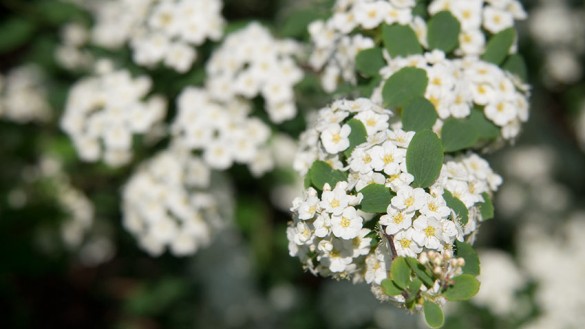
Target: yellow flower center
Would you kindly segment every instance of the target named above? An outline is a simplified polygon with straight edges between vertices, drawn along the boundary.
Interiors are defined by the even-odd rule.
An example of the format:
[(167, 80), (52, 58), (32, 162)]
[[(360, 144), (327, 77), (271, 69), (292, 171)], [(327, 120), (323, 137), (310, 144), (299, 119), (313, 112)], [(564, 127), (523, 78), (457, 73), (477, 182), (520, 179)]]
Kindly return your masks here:
[(424, 229), (425, 234), (427, 237), (431, 237), (435, 235), (435, 228), (431, 226), (428, 226), (428, 227)]
[(340, 225), (344, 228), (348, 228), (350, 226), (351, 222), (348, 218), (344, 217), (342, 217), (341, 220)]

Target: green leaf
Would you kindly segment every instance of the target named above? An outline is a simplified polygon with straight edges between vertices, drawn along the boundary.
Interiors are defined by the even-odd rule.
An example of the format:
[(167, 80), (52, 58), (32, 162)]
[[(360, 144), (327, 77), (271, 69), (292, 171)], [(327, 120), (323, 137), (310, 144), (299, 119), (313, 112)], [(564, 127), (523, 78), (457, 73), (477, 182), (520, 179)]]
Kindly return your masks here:
[(435, 133), (430, 130), (423, 130), (416, 133), (408, 147), (406, 155), (406, 161), (407, 171), (414, 176), (414, 180), (411, 186), (425, 188), (431, 186), (439, 176), (443, 163), (444, 157), (442, 143)]
[(386, 49), (392, 57), (399, 57), (397, 56), (405, 57), (410, 55), (421, 54), (422, 52), (422, 48), (414, 31), (411, 27), (397, 24), (391, 25), (384, 25), (382, 29), (383, 42)]
[(405, 105), (417, 97), (423, 97), (428, 84), (428, 78), (426, 72), (422, 69), (411, 67), (405, 67), (398, 71), (388, 78), (383, 87), (382, 93), (384, 101), (386, 107), (400, 107)]
[(473, 129), (468, 121), (463, 119), (450, 118), (445, 121), (441, 131), (441, 139), (442, 139), (445, 152), (454, 152), (473, 147), (476, 143), (479, 137), (477, 131)]
[(442, 310), (439, 305), (429, 301), (425, 301), (423, 305), (423, 309), (425, 318), (425, 321), (429, 327), (434, 328), (441, 328), (444, 324), (445, 318)]
[(42, 12), (44, 18), (53, 24), (57, 25), (77, 19), (78, 20), (84, 20), (89, 21), (89, 20), (85, 13), (77, 6), (73, 4), (62, 1), (42, 1), (37, 4), (38, 11)]
[(527, 81), (527, 69), (526, 64), (522, 56), (518, 54), (511, 54), (506, 60), (503, 65), (503, 68), (518, 77), (523, 81)]
[(447, 53), (448, 53), (458, 47), (459, 41), (459, 35), (461, 28), (459, 21), (448, 11), (442, 11), (433, 16), (428, 23), (428, 31), (427, 38), (428, 44), (431, 49), (439, 49)]
[(385, 294), (389, 296), (394, 296), (402, 294), (403, 290), (396, 285), (392, 280), (389, 279), (385, 279), (381, 282), (381, 286)]
[(355, 148), (355, 147), (367, 141), (367, 131), (363, 123), (357, 119), (353, 118), (347, 122), (351, 129), (350, 135), (348, 137), (350, 144), (347, 150), (344, 151), (344, 156), (349, 157)]
[(480, 203), (480, 212), (483, 220), (493, 219), (494, 215), (494, 207), (491, 198), (488, 193), (484, 192), (482, 194), (484, 201), (483, 203)]
[(471, 110), (471, 112), (468, 121), (472, 129), (476, 131), (478, 135), (478, 139), (481, 141), (491, 141), (497, 138), (500, 134), (500, 129), (492, 122), (486, 118), (481, 108), (475, 108)]
[(288, 38), (308, 38), (309, 36), (308, 30), (307, 28), (310, 23), (319, 19), (323, 16), (318, 12), (314, 10), (308, 9), (306, 10), (301, 10), (294, 12), (289, 16), (285, 19), (280, 30), (280, 36)]
[(399, 288), (405, 289), (408, 287), (410, 280), (410, 276), (411, 270), (406, 261), (404, 257), (397, 257), (392, 261), (391, 268), (391, 275), (392, 279)]
[(426, 267), (421, 264), (414, 258), (409, 257), (405, 259), (407, 263), (416, 276), (417, 277), (426, 285), (424, 286), (431, 287), (434, 283), (434, 281), (432, 273)]
[(407, 289), (408, 295), (407, 302), (414, 301), (419, 297), (419, 292), (421, 287), (423, 283), (422, 282), (419, 278), (415, 277), (409, 284)]
[(311, 185), (311, 180), (310, 169), (305, 176), (303, 181), (304, 183), (304, 187), (305, 189), (309, 188), (312, 184)]
[(516, 36), (516, 32), (513, 27), (504, 30), (492, 36), (488, 42), (484, 53), (481, 57), (482, 60), (492, 63), (499, 66), (509, 53), (510, 49), (515, 41)]
[(382, 79), (380, 76), (375, 76), (366, 84), (362, 84), (357, 87), (360, 96), (369, 98), (372, 94), (375, 89), (379, 86)]
[(334, 188), (338, 181), (344, 181), (348, 178), (344, 172), (338, 170), (334, 170), (330, 165), (323, 161), (315, 161), (311, 167), (309, 173), (311, 177), (311, 181), (314, 186), (322, 191), (324, 185), (327, 183), (333, 188)]
[(373, 76), (378, 75), (380, 69), (386, 65), (385, 60), (383, 56), (381, 48), (376, 47), (363, 50), (358, 53), (356, 57), (356, 69), (362, 74), (369, 77)]
[(457, 257), (461, 257), (465, 260), (465, 264), (463, 268), (463, 273), (472, 275), (476, 276), (480, 274), (480, 261), (477, 253), (475, 249), (470, 244), (463, 242), (459, 241), (455, 241), (456, 255)]
[(458, 276), (453, 279), (453, 285), (447, 288), (443, 294), (446, 299), (450, 301), (462, 301), (467, 300), (471, 298), (476, 295), (479, 290), (480, 283), (475, 276), (468, 274), (463, 274)]
[(457, 198), (453, 196), (451, 192), (447, 190), (444, 190), (443, 198), (445, 199), (447, 206), (453, 210), (460, 221), (462, 225), (466, 225), (468, 221), (469, 216), (469, 212), (467, 208), (463, 202)]
[(361, 210), (365, 212), (372, 213), (386, 213), (388, 205), (390, 204), (392, 196), (390, 190), (383, 185), (379, 184), (370, 184), (365, 187), (359, 191), (363, 196), (361, 204)]
[(419, 131), (425, 129), (431, 129), (437, 120), (438, 116), (433, 104), (424, 97), (415, 97), (407, 104), (403, 108), (401, 117), (403, 125), (403, 129), (407, 131)]
[(21, 46), (27, 42), (33, 35), (35, 28), (34, 24), (27, 20), (23, 19), (19, 17), (14, 17), (4, 20), (0, 25), (0, 53), (7, 52), (15, 49)]

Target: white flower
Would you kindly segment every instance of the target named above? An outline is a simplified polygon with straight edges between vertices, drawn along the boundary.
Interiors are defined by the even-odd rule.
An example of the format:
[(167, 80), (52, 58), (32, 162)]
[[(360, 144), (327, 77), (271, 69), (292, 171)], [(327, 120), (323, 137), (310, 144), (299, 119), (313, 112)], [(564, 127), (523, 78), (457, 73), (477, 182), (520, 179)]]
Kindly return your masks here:
[(343, 211), (341, 215), (337, 216), (333, 215), (331, 218), (332, 233), (336, 236), (343, 239), (348, 240), (352, 239), (358, 236), (362, 228), (363, 218), (356, 214), (356, 208), (350, 207), (346, 207)]
[(325, 186), (322, 195), (320, 205), (322, 209), (339, 217), (345, 209), (349, 205), (350, 201), (350, 197), (346, 193), (345, 187), (347, 186), (347, 182), (339, 182), (333, 190), (328, 190)]
[(377, 171), (382, 171), (389, 176), (399, 174), (401, 170), (400, 167), (406, 155), (406, 150), (401, 148), (396, 147), (394, 143), (388, 141), (381, 146), (375, 146), (368, 152), (372, 158), (372, 167)]
[(424, 206), (426, 202), (426, 192), (421, 188), (413, 188), (409, 186), (406, 186), (398, 189), (396, 196), (391, 200), (391, 205), (396, 208), (407, 212), (411, 212), (416, 210), (420, 210)]
[(412, 219), (415, 213), (414, 211), (410, 212), (402, 211), (393, 207), (392, 205), (388, 205), (387, 214), (380, 217), (380, 224), (386, 226), (385, 229), (386, 234), (393, 235), (402, 230), (410, 228), (412, 223)]
[(416, 257), (422, 251), (422, 247), (417, 244), (413, 239), (413, 237), (415, 234), (415, 230), (411, 228), (409, 229), (400, 231), (393, 237), (394, 245), (396, 250), (397, 256), (406, 257)]
[(385, 114), (379, 114), (373, 111), (367, 110), (359, 112), (354, 118), (359, 120), (363, 123), (369, 136), (373, 135), (377, 132), (382, 131), (387, 129), (389, 125), (388, 123), (389, 115)]
[(442, 250), (443, 248), (441, 241), (443, 230), (441, 223), (437, 219), (421, 215), (414, 220), (413, 225), (414, 231), (412, 234), (412, 238), (419, 246), (424, 247), (430, 249), (438, 250)]
[(336, 154), (345, 150), (349, 147), (349, 141), (348, 137), (351, 132), (351, 128), (347, 125), (341, 126), (337, 124), (331, 124), (322, 133), (320, 138), (326, 151), (331, 154)]
[(514, 19), (511, 13), (491, 6), (487, 6), (483, 12), (483, 27), (492, 33), (497, 33), (507, 28), (512, 27), (514, 23)]
[(427, 199), (426, 204), (419, 210), (422, 214), (428, 217), (433, 217), (437, 219), (447, 218), (450, 214), (450, 210), (447, 206), (445, 200), (440, 196), (435, 197), (427, 194)]

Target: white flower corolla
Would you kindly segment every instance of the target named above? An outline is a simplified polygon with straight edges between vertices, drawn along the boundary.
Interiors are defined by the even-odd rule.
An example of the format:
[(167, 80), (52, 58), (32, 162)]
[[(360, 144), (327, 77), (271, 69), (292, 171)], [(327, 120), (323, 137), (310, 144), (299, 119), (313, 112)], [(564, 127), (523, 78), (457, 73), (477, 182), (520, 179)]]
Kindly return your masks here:
[[(483, 219), (479, 207), (496, 191), (502, 179), (494, 173), (483, 159), (473, 153), (462, 154), (455, 157), (446, 156), (438, 180), (429, 188), (413, 187), (414, 176), (407, 172), (406, 154), (415, 132), (407, 132), (392, 123), (384, 130), (369, 136), (365, 128), (368, 120), (373, 117), (369, 111), (392, 120), (392, 113), (368, 99), (353, 100), (339, 100), (319, 111), (319, 117), (312, 127), (303, 134), (297, 154), (303, 164), (299, 171), (305, 175), (315, 161), (322, 161), (336, 170), (335, 177), (340, 180), (332, 187), (328, 182), (317, 188), (314, 181), (316, 173), (311, 169), (311, 186), (307, 187), (302, 195), (294, 200), (292, 208), (293, 218), (288, 227), (289, 249), (290, 254), (299, 258), (305, 268), (315, 274), (350, 279), (355, 282), (366, 281), (376, 291), (390, 268), (393, 257), (400, 256), (418, 257), (421, 253), (433, 250), (442, 254), (449, 252), (456, 240), (462, 241), (473, 236)], [(325, 145), (330, 139), (332, 125), (338, 131), (351, 120), (356, 120), (364, 126), (362, 143), (355, 144), (350, 155), (329, 153)], [(367, 188), (372, 184), (378, 184), (377, 188), (387, 187), (391, 197), (384, 211), (366, 215), (364, 206), (368, 193)], [(465, 223), (447, 203), (447, 192), (466, 206), (468, 214)], [(395, 164), (392, 169), (388, 170), (388, 164)], [(364, 243), (364, 239), (369, 239), (369, 244)], [(395, 301), (404, 303), (397, 297)], [(351, 126), (358, 126), (354, 121)]]
[(247, 164), (255, 176), (260, 176), (274, 167), (273, 156), (269, 149), (270, 128), (259, 119), (250, 115), (251, 109), (250, 104), (242, 99), (236, 98), (222, 102), (213, 99), (207, 90), (190, 87), (183, 89), (177, 100), (178, 113), (170, 129), (178, 146), (194, 151), (202, 151), (204, 161), (213, 169), (222, 170), (228, 169), (235, 163)]
[(333, 215), (331, 218), (331, 229), (334, 236), (347, 240), (355, 239), (359, 234), (362, 228), (363, 218), (358, 215), (356, 209), (353, 207), (346, 207), (340, 215)]
[(389, 205), (387, 209), (387, 214), (381, 216), (379, 221), (381, 225), (385, 226), (385, 233), (391, 235), (395, 234), (402, 230), (406, 230), (411, 227), (412, 223), (412, 219), (415, 214), (414, 210), (410, 212), (402, 210), (396, 208), (391, 205)]
[(401, 188), (396, 191), (396, 196), (392, 199), (391, 203), (393, 207), (397, 208), (406, 212), (411, 212), (419, 210), (424, 207), (427, 200), (427, 196), (425, 191), (421, 188), (413, 188), (409, 186), (406, 186)]
[[(387, 66), (381, 69), (382, 78), (387, 79), (402, 68), (412, 66), (413, 61), (417, 62), (416, 67), (426, 71), (428, 79), (428, 85), (425, 92), (425, 96), (434, 106), (439, 117), (436, 127), (439, 132), (443, 121), (452, 118), (462, 119), (470, 116), (474, 108), (481, 109), (485, 117), (501, 129), (501, 138), (505, 140), (513, 140), (520, 132), (519, 128), (520, 124), (528, 120), (528, 101), (529, 91), (526, 85), (518, 84), (517, 79), (497, 66), (473, 57), (452, 60), (444, 58), (439, 51), (434, 51), (426, 56), (415, 55), (406, 57), (391, 58), (387, 56)], [(372, 98), (375, 102), (382, 104), (382, 83), (374, 91)]]
[(129, 161), (132, 155), (132, 138), (134, 134), (145, 134), (163, 119), (166, 109), (166, 102), (159, 96), (147, 96), (150, 90), (151, 80), (145, 76), (133, 78), (127, 70), (107, 71), (84, 79), (76, 83), (70, 91), (67, 101), (64, 115), (61, 120), (61, 127), (70, 136), (81, 159), (85, 161), (97, 161), (103, 158), (105, 162), (113, 166), (119, 166)]
[(147, 0), (143, 1), (130, 0), (106, 1), (91, 7), (96, 23), (92, 31), (93, 43), (99, 46), (113, 49), (117, 49), (128, 43), (132, 51), (133, 59), (137, 64), (149, 67), (153, 67), (161, 63), (181, 73), (187, 72), (197, 57), (195, 47), (201, 45), (207, 40), (218, 40), (222, 35), (225, 22), (221, 14), (223, 4), (221, 0)]
[(160, 153), (140, 167), (129, 180), (123, 190), (123, 224), (138, 240), (141, 247), (154, 256), (158, 256), (168, 248), (176, 256), (192, 255), (201, 248), (207, 246), (218, 232), (226, 226), (226, 218), (231, 210), (230, 192), (226, 183), (212, 175), (211, 169), (200, 159), (179, 148), (173, 147)]
[(349, 141), (348, 137), (351, 132), (351, 128), (347, 125), (342, 126), (335, 124), (330, 124), (321, 135), (321, 140), (325, 149), (328, 153), (335, 154), (339, 153), (345, 150), (349, 147)]
[(228, 35), (222, 45), (214, 52), (206, 66), (208, 77), (206, 83), (207, 89), (213, 98), (222, 101), (227, 101), (237, 96), (251, 99), (258, 95), (264, 98), (267, 112), (272, 122), (279, 123), (291, 119), (297, 114), (293, 88), (303, 77), (303, 73), (294, 58), (303, 52), (301, 45), (291, 40), (283, 40), (275, 39), (266, 28), (258, 23), (251, 23), (244, 28)]
[(413, 221), (413, 225), (414, 231), (412, 235), (413, 240), (420, 246), (429, 249), (441, 251), (443, 247), (442, 242), (442, 226), (440, 222), (436, 219), (432, 217), (427, 217), (421, 214), (417, 219)]
[(416, 243), (414, 239), (416, 232), (414, 228), (410, 228), (405, 230), (400, 231), (395, 235), (393, 239), (397, 255), (404, 257), (416, 257), (424, 248), (417, 243)]
[(0, 74), (0, 119), (8, 120), (18, 123), (41, 122), (47, 122), (52, 116), (52, 110), (48, 100), (47, 89), (44, 75), (41, 68), (32, 64), (29, 64), (11, 69), (3, 78)]

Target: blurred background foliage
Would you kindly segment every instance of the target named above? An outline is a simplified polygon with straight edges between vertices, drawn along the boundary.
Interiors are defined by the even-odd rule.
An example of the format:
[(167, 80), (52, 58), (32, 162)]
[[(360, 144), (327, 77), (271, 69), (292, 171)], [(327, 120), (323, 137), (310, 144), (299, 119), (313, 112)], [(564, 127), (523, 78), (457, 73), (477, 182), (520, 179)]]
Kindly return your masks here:
[[(303, 271), (297, 259), (289, 256), (285, 229), (290, 215), (271, 202), (275, 182), (289, 183), (295, 179), (286, 171), (277, 171), (255, 181), (243, 167), (232, 167), (231, 176), (235, 178), (236, 207), (233, 227), (219, 235), (210, 247), (200, 251), (193, 257), (180, 258), (165, 254), (155, 259), (138, 248), (135, 239), (121, 226), (120, 188), (139, 163), (163, 147), (162, 142), (136, 148), (133, 163), (121, 169), (113, 169), (103, 164), (87, 164), (79, 161), (69, 140), (61, 131), (58, 124), (69, 88), (85, 72), (71, 72), (58, 66), (53, 55), (60, 41), (59, 32), (64, 23), (76, 21), (89, 26), (92, 18), (71, 3), (48, 0), (0, 0), (0, 73), (4, 74), (17, 65), (35, 63), (42, 67), (52, 114), (47, 123), (0, 121), (0, 292), (0, 328), (407, 328), (424, 327), (419, 318), (376, 301), (366, 286), (321, 279)], [(585, 98), (585, 78), (567, 83), (551, 80), (546, 71), (547, 46), (540, 45), (538, 37), (530, 33), (530, 18), (520, 26), (520, 52), (526, 57), (529, 79), (532, 86), (531, 117), (516, 145), (490, 156), (495, 170), (504, 176), (504, 190), (495, 198), (496, 218), (483, 225), (477, 243), (480, 247), (500, 250), (519, 260), (520, 231), (527, 225), (537, 225), (554, 235), (570, 215), (585, 205), (585, 154), (580, 146), (579, 133), (585, 126), (577, 124)], [(229, 22), (228, 31), (251, 19), (269, 24), (277, 36), (308, 40), (306, 26), (312, 20), (325, 16), (333, 1), (251, 0), (226, 0), (223, 13)], [(84, 192), (93, 204), (102, 244), (94, 244), (100, 260), (92, 263), (93, 250), (70, 249), (60, 238), (59, 229), (68, 216), (55, 197), (61, 192), (51, 178), (42, 176), (39, 165), (47, 155), (59, 159), (71, 185)], [(450, 310), (446, 328), (516, 328), (528, 323), (542, 311), (534, 300), (538, 284), (526, 276), (516, 298), (527, 301), (521, 310), (511, 310), (512, 316), (494, 314), (489, 308), (472, 303), (455, 306)], [(205, 75), (202, 64), (209, 56), (213, 45), (207, 43), (202, 48), (195, 70), (184, 76), (162, 67), (150, 71), (132, 64), (129, 52), (108, 53), (122, 66), (153, 77), (155, 90), (173, 99), (185, 85), (201, 84)], [(316, 77), (309, 74), (297, 88), (299, 110), (309, 112), (330, 101), (321, 91)], [(278, 128), (295, 137), (304, 129), (303, 119), (296, 119)], [(530, 12), (547, 1), (525, 0), (525, 8)], [(548, 177), (517, 177), (537, 167), (536, 174)], [(567, 1), (574, 8), (584, 9), (582, 1)], [(584, 64), (582, 52), (576, 56)]]

